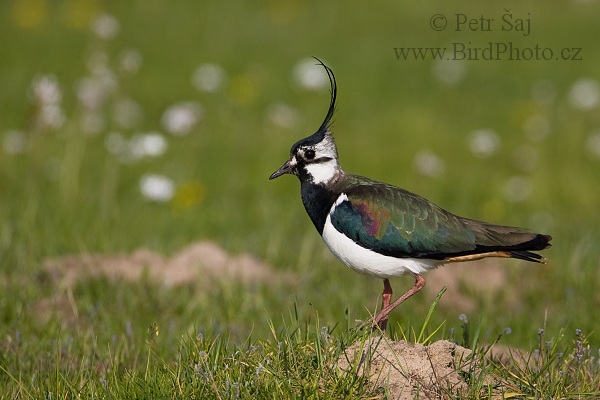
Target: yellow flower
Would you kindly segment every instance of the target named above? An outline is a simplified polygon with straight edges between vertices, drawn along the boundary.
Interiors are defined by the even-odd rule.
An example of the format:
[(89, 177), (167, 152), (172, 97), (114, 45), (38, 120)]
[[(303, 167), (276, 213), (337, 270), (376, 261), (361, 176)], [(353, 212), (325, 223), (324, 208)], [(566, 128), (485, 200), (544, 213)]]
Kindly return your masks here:
[(12, 10), (12, 16), (14, 21), (17, 26), (30, 29), (42, 25), (46, 20), (48, 16), (48, 0), (16, 0)]
[(89, 27), (93, 16), (97, 15), (101, 11), (100, 2), (97, 0), (69, 0), (64, 3), (62, 19), (68, 27), (81, 30), (86, 29)]
[(230, 91), (232, 98), (239, 104), (245, 105), (253, 103), (258, 95), (259, 87), (258, 89), (257, 82), (250, 75), (246, 74), (240, 75), (234, 77), (231, 82)]
[(203, 199), (205, 194), (205, 190), (204, 185), (197, 181), (189, 181), (183, 183), (177, 187), (174, 196), (172, 200), (172, 204), (175, 209), (180, 210), (185, 210), (193, 207), (199, 204)]

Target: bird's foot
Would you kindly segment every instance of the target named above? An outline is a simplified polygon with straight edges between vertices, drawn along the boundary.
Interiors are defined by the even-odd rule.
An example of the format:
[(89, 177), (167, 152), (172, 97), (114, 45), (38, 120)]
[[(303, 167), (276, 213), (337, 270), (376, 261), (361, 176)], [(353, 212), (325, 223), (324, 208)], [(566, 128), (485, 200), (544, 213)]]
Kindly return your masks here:
[(381, 332), (386, 333), (388, 319), (387, 315), (383, 316), (381, 313), (367, 319), (366, 321), (363, 321), (354, 328), (353, 327), (353, 331), (361, 331), (369, 329), (373, 332)]

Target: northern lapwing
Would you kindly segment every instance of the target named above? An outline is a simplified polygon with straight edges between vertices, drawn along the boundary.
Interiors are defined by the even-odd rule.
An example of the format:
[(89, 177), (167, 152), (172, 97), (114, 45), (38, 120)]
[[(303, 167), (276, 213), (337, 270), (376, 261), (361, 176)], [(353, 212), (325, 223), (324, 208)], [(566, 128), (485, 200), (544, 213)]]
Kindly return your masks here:
[[(357, 272), (383, 279), (382, 309), (369, 322), (385, 331), (390, 312), (401, 303), (422, 289), (426, 281), (421, 274), (447, 263), (476, 260), (488, 257), (500, 257), (513, 258), (534, 262), (544, 262), (544, 258), (534, 252), (550, 247), (551, 236), (533, 233), (521, 228), (497, 225), (457, 216), (441, 208), (422, 197), (399, 187), (344, 172), (339, 164), (337, 150), (331, 130), (332, 119), (336, 105), (337, 86), (333, 71), (319, 60), (330, 80), (331, 96), (328, 112), (323, 122), (315, 133), (295, 143), (290, 149), (290, 158), (268, 179), (274, 179), (285, 174), (293, 174), (299, 178), (301, 186), (301, 198), (306, 211), (330, 251), (342, 262)], [(415, 285), (395, 301), (391, 302), (392, 290), (389, 279), (405, 274), (412, 274), (415, 279)]]

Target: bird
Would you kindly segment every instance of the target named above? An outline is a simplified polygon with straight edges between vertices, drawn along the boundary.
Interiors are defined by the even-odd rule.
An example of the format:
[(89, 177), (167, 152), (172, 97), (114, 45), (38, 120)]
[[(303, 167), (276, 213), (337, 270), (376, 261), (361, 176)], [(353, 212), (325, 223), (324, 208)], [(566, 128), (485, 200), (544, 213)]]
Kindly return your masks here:
[[(300, 182), (301, 200), (308, 215), (326, 245), (336, 258), (358, 273), (383, 279), (382, 309), (366, 322), (385, 333), (390, 312), (400, 304), (420, 291), (427, 284), (423, 274), (445, 264), (494, 257), (512, 258), (544, 264), (546, 260), (536, 252), (550, 247), (551, 236), (532, 232), (522, 228), (499, 225), (458, 216), (403, 188), (345, 172), (340, 165), (337, 149), (332, 132), (332, 119), (336, 109), (337, 85), (333, 71), (319, 59), (315, 58), (325, 70), (329, 79), (331, 96), (328, 110), (324, 120), (316, 132), (292, 145), (289, 159), (268, 178), (272, 180), (286, 174), (296, 175)], [(407, 274), (411, 274), (415, 281), (414, 285), (398, 299), (392, 301), (393, 291), (389, 280)]]

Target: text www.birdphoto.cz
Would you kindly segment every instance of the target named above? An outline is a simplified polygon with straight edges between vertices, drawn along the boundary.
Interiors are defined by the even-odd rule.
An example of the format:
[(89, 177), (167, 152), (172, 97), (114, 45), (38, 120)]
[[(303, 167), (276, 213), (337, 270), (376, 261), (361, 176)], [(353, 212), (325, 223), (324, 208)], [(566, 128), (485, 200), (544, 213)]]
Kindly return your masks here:
[(491, 42), (491, 41), (482, 46), (478, 46), (472, 45), (472, 42), (465, 43), (459, 42), (452, 42), (450, 47), (397, 47), (393, 48), (396, 57), (398, 61), (440, 60), (457, 61), (549, 61), (553, 60), (562, 61), (583, 61), (582, 48), (578, 47), (565, 47), (556, 50), (550, 47), (543, 47), (536, 43), (533, 47), (522, 47), (514, 45), (513, 42)]
[(523, 45), (515, 43), (515, 39), (530, 36), (533, 27), (531, 13), (521, 16), (514, 15), (510, 9), (504, 9), (504, 13), (494, 16), (479, 14), (456, 13), (448, 14), (434, 13), (429, 20), (429, 27), (433, 30), (439, 32), (445, 31), (457, 34), (499, 32), (511, 35), (511, 39), (504, 41), (498, 41), (486, 40), (479, 44), (466, 40), (453, 40), (449, 46), (441, 47), (412, 46), (398, 47), (393, 48), (397, 61), (438, 60), (477, 61), (583, 61), (583, 49), (577, 46), (557, 47), (548, 46), (537, 43)]

